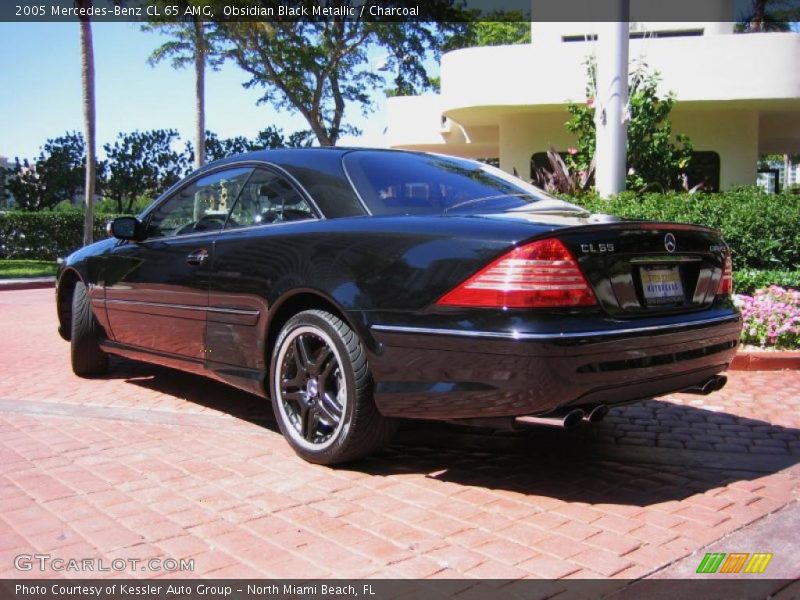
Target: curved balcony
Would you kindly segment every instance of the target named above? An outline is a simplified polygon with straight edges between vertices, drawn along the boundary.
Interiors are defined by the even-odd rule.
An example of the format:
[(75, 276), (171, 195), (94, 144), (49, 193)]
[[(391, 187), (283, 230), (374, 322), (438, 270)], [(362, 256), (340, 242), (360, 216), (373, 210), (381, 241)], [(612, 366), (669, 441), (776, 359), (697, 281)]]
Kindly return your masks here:
[[(744, 107), (766, 107), (765, 103), (779, 109), (800, 106), (800, 70), (796, 67), (800, 53), (800, 35), (793, 32), (686, 37), (637, 39), (630, 42), (630, 60), (641, 59), (651, 68), (661, 73), (661, 92), (673, 92), (681, 103), (698, 102), (733, 102)], [(583, 100), (585, 93), (585, 59), (596, 51), (594, 42), (533, 43), (523, 45), (473, 48), (454, 51), (443, 56), (441, 68), (442, 90), (439, 107), (443, 114), (451, 117), (463, 125), (489, 125), (500, 114), (521, 111), (559, 109), (567, 102)]]

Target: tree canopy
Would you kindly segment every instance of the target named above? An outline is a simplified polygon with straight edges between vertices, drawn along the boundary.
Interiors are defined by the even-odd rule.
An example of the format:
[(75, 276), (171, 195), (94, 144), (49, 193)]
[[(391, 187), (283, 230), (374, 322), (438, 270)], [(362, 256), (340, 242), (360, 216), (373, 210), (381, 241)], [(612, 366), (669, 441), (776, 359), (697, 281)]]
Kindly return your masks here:
[(207, 162), (213, 161), (237, 154), (259, 150), (287, 147), (307, 147), (311, 145), (313, 135), (308, 131), (298, 131), (286, 136), (279, 127), (269, 126), (258, 133), (255, 138), (249, 139), (244, 136), (237, 136), (230, 138), (221, 138), (215, 133), (211, 131), (206, 131), (206, 140), (205, 149)]
[(334, 145), (343, 133), (356, 133), (355, 128), (345, 125), (343, 119), (348, 105), (355, 105), (367, 112), (370, 106), (370, 91), (384, 85), (384, 79), (370, 63), (371, 56), (383, 53), (385, 70), (396, 72), (392, 84), (399, 94), (413, 94), (430, 87), (430, 79), (424, 63), (429, 56), (438, 59), (445, 28), (437, 23), (344, 21), (335, 20), (300, 22), (222, 22), (215, 24), (220, 54), (235, 63), (251, 77), (244, 85), (248, 88), (258, 88), (264, 92), (259, 102), (269, 104), (278, 110), (297, 111), (303, 116), (320, 145)]
[[(27, 210), (38, 210), (52, 208), (64, 200), (72, 201), (84, 191), (86, 154), (83, 135), (77, 132), (68, 132), (63, 135), (46, 141), (40, 151), (38, 158), (32, 163), (26, 159), (16, 159), (16, 164), (6, 182), (6, 189), (14, 198), (20, 209)], [(102, 173), (102, 167), (97, 171)]]
[(104, 187), (105, 194), (118, 203), (118, 213), (130, 212), (134, 202), (138, 197), (148, 194), (156, 195), (181, 179), (189, 169), (191, 155), (187, 147), (183, 152), (176, 150), (175, 146), (179, 139), (178, 131), (171, 129), (162, 129), (143, 132), (120, 133), (113, 144), (105, 144), (104, 149), (108, 159), (108, 179)]
[(494, 11), (485, 16), (483, 20), (465, 22), (456, 29), (452, 31), (452, 35), (444, 42), (443, 51), (447, 51), (469, 47), (508, 45), (531, 43), (531, 22), (524, 21), (519, 13), (512, 11), (504, 13)]

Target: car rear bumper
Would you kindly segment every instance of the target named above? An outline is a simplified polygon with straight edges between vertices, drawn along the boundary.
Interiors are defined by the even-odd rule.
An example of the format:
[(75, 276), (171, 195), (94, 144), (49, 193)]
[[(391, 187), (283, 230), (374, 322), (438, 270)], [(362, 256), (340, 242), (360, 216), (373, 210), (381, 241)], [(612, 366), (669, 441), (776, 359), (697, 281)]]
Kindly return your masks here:
[(727, 315), (650, 327), (622, 326), (602, 330), (553, 334), (430, 329), (415, 327), (372, 325), (371, 333), (376, 343), (370, 361), (376, 384), (375, 399), (380, 412), (387, 416), (430, 419), (454, 419), (545, 414), (561, 408), (623, 403), (679, 391), (698, 384), (727, 368), (735, 354), (741, 329), (741, 318), (737, 313)]

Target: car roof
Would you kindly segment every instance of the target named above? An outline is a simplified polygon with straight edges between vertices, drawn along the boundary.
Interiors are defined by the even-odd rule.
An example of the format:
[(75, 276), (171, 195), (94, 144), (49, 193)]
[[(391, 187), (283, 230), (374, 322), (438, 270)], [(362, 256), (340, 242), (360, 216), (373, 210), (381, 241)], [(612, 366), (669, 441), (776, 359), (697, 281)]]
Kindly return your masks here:
[(315, 167), (319, 160), (330, 160), (332, 156), (340, 158), (349, 152), (358, 151), (383, 152), (390, 153), (421, 154), (420, 152), (397, 149), (366, 147), (356, 147), (335, 146), (331, 147), (281, 148), (260, 150), (231, 156), (206, 164), (199, 172), (215, 168), (226, 164), (247, 161), (256, 161), (270, 163), (283, 167)]

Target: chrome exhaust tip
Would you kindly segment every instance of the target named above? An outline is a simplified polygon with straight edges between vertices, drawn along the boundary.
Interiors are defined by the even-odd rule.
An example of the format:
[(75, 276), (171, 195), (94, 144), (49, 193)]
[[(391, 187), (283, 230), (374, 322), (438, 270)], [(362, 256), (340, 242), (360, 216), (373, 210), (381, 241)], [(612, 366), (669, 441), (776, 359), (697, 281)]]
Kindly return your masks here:
[(582, 409), (572, 409), (562, 414), (541, 417), (531, 416), (522, 416), (514, 418), (517, 425), (539, 425), (569, 429), (576, 426), (583, 420), (585, 413)]
[(708, 395), (713, 392), (721, 389), (727, 384), (727, 377), (723, 375), (717, 375), (710, 378), (698, 385), (683, 390), (684, 393), (704, 395)]
[(588, 413), (584, 415), (583, 420), (591, 424), (595, 424), (600, 422), (608, 415), (609, 409), (607, 405), (601, 404), (591, 409)]

